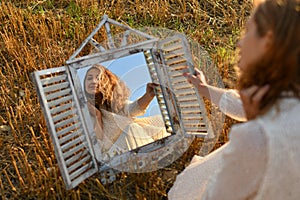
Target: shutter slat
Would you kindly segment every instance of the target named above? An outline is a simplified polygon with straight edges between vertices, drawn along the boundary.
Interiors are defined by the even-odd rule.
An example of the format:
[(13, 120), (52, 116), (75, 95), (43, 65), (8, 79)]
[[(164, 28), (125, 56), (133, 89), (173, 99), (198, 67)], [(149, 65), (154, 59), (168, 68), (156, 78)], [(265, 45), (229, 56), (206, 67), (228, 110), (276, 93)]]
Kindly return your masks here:
[[(34, 83), (35, 83), (37, 90), (39, 99), (43, 109), (52, 143), (54, 148), (58, 166), (67, 189), (72, 189), (85, 179), (98, 172), (98, 166), (95, 158), (92, 144), (89, 137), (88, 129), (82, 121), (84, 121), (79, 101), (76, 96), (76, 92), (68, 70), (64, 67), (60, 67), (58, 68), (54, 68), (33, 72)], [(68, 167), (72, 167), (70, 172)]]

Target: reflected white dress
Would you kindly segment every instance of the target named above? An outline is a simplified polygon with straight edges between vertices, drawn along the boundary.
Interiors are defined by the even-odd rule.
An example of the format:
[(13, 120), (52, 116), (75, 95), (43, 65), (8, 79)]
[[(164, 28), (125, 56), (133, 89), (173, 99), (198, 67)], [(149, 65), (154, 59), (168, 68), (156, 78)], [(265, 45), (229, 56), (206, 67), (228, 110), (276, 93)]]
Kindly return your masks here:
[[(300, 100), (291, 97), (289, 98), (283, 98), (265, 114), (254, 120), (239, 124), (233, 126), (230, 132), (230, 139), (228, 143), (205, 157), (195, 156), (190, 164), (182, 173), (178, 175), (174, 184), (168, 194), (169, 200), (176, 200), (180, 199), (189, 200), (197, 199), (220, 200), (250, 199), (273, 200), (284, 200), (288, 199), (295, 200), (300, 198), (300, 109)], [(232, 90), (228, 90), (222, 97), (218, 103), (220, 108), (227, 114), (238, 119), (244, 119), (244, 115), (241, 108), (241, 102), (238, 95)]]
[(101, 109), (104, 136), (102, 140), (98, 139), (98, 141), (101, 151), (102, 159), (106, 159), (118, 154), (122, 153), (153, 142), (158, 139), (165, 137), (169, 135), (166, 131), (164, 123), (161, 115), (139, 118), (135, 118), (135, 116), (140, 116), (144, 114), (145, 110), (140, 109), (137, 101), (131, 102), (128, 101), (126, 105), (123, 110), (119, 113), (114, 113)]

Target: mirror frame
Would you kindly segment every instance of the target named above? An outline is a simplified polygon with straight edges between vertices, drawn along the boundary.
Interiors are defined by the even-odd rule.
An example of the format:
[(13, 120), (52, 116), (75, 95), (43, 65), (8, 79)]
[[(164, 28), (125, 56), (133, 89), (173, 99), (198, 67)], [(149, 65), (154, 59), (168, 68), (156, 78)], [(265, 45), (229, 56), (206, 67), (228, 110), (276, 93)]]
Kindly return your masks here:
[[(187, 40), (183, 34), (178, 34), (162, 40), (158, 37), (154, 37), (143, 32), (136, 30), (110, 19), (104, 14), (100, 23), (95, 29), (84, 41), (71, 57), (66, 62), (66, 66), (58, 68), (67, 74), (77, 107), (79, 109), (80, 117), (88, 145), (88, 149), (92, 157), (92, 165), (93, 170), (85, 174), (79, 179), (75, 181), (70, 180), (70, 176), (65, 164), (59, 164), (65, 161), (62, 157), (61, 146), (58, 141), (54, 127), (51, 123), (52, 118), (47, 107), (47, 99), (44, 95), (44, 86), (40, 77), (46, 74), (57, 73), (57, 68), (32, 73), (34, 82), (36, 86), (47, 123), (48, 128), (51, 135), (60, 169), (67, 189), (72, 189), (85, 179), (96, 173), (96, 171), (100, 172), (101, 179), (102, 183), (107, 183), (116, 180), (115, 175), (121, 171), (132, 172), (147, 172), (156, 170), (174, 162), (180, 156), (185, 152), (195, 137), (205, 137), (213, 132), (209, 121), (206, 117), (206, 110), (202, 98), (194, 88), (189, 85), (184, 85), (189, 87), (195, 97), (194, 104), (200, 105), (197, 108), (199, 111), (205, 131), (195, 134), (186, 134), (187, 130), (186, 126), (181, 119), (181, 115), (183, 112), (180, 107), (177, 90), (170, 79), (169, 74), (166, 70), (169, 65), (167, 61), (167, 53), (174, 53), (168, 49), (173, 50), (173, 46), (180, 47), (180, 54), (173, 54), (172, 58), (180, 58), (184, 55), (188, 73), (193, 73), (194, 68)], [(122, 58), (139, 52), (143, 52), (150, 68), (157, 72), (150, 75), (153, 80), (158, 81), (161, 86), (161, 93), (155, 96), (161, 95), (162, 103), (159, 104), (163, 115), (167, 129), (171, 128), (172, 135), (113, 157), (109, 162), (102, 162), (101, 158), (97, 158), (97, 152), (99, 147), (93, 130), (87, 105), (87, 100), (83, 91), (79, 80), (77, 80), (77, 70), (89, 66), (111, 60)], [(114, 25), (124, 29), (125, 34), (136, 33), (147, 40), (138, 43), (126, 45), (126, 40), (123, 46), (116, 48), (113, 41), (113, 36), (110, 30), (110, 25)], [(107, 49), (100, 45), (93, 37), (103, 25), (105, 27), (109, 44)], [(92, 44), (100, 52), (79, 57), (78, 55), (88, 43)], [(109, 173), (109, 178), (106, 177)]]

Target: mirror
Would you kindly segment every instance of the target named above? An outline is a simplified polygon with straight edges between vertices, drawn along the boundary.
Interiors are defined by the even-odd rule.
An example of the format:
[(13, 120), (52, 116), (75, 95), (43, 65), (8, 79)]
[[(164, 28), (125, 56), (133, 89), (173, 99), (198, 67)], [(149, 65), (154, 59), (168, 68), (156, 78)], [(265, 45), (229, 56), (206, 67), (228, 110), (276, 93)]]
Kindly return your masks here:
[[(192, 74), (195, 65), (207, 72), (214, 73), (215, 69), (211, 64), (209, 57), (196, 43), (189, 43), (185, 35), (173, 31), (154, 28), (141, 31), (136, 30), (103, 16), (102, 21), (68, 60), (65, 66), (38, 71), (31, 73), (35, 84), (51, 138), (62, 177), (68, 189), (74, 188), (84, 180), (98, 172), (103, 176), (102, 183), (114, 181), (113, 174), (123, 171), (136, 173), (153, 171), (164, 167), (172, 163), (186, 151), (195, 137), (203, 138), (205, 144), (216, 142), (218, 129), (222, 122), (222, 115), (218, 115), (214, 107), (209, 107), (209, 113), (206, 112), (207, 106), (197, 92), (181, 74), (187, 69)], [(99, 37), (105, 41), (99, 43), (93, 38), (101, 28), (105, 31), (107, 37)], [(124, 29), (121, 34), (112, 36), (111, 27)], [(204, 156), (209, 150), (208, 145), (202, 145), (200, 152)], [(153, 90), (146, 89), (149, 82), (154, 83)], [(97, 51), (83, 56), (92, 49)], [(147, 90), (150, 95), (143, 96)], [(92, 44), (92, 48), (88, 48), (87, 44)], [(209, 76), (215, 80), (215, 76)]]
[[(89, 115), (85, 120), (91, 123), (93, 129), (97, 137), (101, 152), (94, 152), (101, 155), (100, 159), (105, 161), (115, 156), (135, 149), (172, 135), (166, 130), (157, 99), (154, 95), (155, 90), (160, 87), (158, 83), (152, 84), (153, 90), (153, 98), (148, 98), (145, 94), (147, 90), (147, 84), (152, 82), (144, 54), (145, 53), (141, 52), (116, 59), (107, 61), (81, 68), (77, 70), (77, 76), (79, 77), (81, 89), (88, 103)], [(145, 99), (143, 103), (146, 109), (142, 109), (138, 102), (141, 98)]]

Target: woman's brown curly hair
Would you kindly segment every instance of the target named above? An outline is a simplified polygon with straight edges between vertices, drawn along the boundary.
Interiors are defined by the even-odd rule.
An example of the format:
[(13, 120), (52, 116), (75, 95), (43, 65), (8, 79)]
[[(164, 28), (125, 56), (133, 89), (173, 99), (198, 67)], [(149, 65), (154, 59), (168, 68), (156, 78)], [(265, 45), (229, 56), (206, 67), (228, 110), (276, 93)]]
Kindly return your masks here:
[[(97, 86), (97, 91), (95, 95), (88, 94), (85, 89), (85, 92), (88, 99), (94, 103), (95, 107), (99, 109), (103, 109), (116, 113), (120, 112), (124, 107), (125, 103), (128, 99), (130, 94), (130, 90), (127, 87), (123, 81), (122, 81), (114, 74), (109, 70), (101, 65), (97, 64), (95, 64), (85, 73), (88, 73), (91, 69), (95, 69), (99, 70), (100, 73)], [(86, 81), (86, 77), (85, 80), (83, 81)]]
[(246, 69), (242, 71), (238, 81), (238, 89), (244, 89), (254, 85), (263, 86), (268, 84), (271, 87), (261, 102), (261, 107), (262, 113), (266, 112), (282, 95), (282, 91), (288, 91), (292, 93), (292, 95), (300, 99), (300, 9), (299, 0), (267, 0), (258, 6), (255, 11), (253, 17), (257, 27), (258, 36), (264, 36), (270, 29), (273, 34), (273, 40), (270, 48), (258, 63), (257, 62), (251, 66), (246, 67)]

